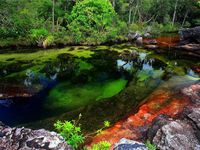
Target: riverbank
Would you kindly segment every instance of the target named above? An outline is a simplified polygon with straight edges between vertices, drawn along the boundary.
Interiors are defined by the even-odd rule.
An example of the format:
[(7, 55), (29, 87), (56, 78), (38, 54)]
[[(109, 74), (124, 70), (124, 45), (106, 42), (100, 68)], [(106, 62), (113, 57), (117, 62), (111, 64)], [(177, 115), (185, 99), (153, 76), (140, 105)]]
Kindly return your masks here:
[(180, 29), (179, 34), (177, 33), (178, 32), (161, 34), (160, 36), (151, 35), (151, 34), (147, 32), (139, 35), (139, 31), (135, 32), (131, 32), (125, 36), (121, 36), (121, 38), (120, 38), (106, 42), (97, 44), (83, 44), (85, 43), (79, 44), (65, 42), (59, 43), (51, 43), (53, 44), (47, 46), (43, 45), (43, 44), (39, 46), (36, 44), (34, 44), (26, 39), (22, 39), (19, 41), (14, 40), (16, 39), (2, 39), (0, 43), (0, 53), (5, 53), (15, 51), (24, 52), (28, 52), (27, 49), (32, 49), (32, 51), (44, 50), (53, 49), (61, 49), (66, 47), (75, 46), (94, 46), (112, 46), (120, 44), (128, 44), (142, 48), (155, 51), (158, 53), (168, 53), (169, 50), (179, 53), (179, 55), (188, 56), (186, 55), (190, 56), (200, 58), (200, 48), (199, 39), (200, 39), (198, 35), (200, 31), (199, 29), (200, 27), (194, 27), (196, 28), (186, 29)]

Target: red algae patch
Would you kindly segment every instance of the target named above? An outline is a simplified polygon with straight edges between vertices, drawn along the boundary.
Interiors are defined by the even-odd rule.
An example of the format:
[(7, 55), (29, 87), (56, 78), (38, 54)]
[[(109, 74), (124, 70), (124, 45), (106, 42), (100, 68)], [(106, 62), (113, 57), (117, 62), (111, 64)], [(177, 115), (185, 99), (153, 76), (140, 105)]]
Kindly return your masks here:
[(127, 116), (126, 119), (122, 120), (118, 122), (108, 129), (103, 131), (100, 135), (95, 136), (89, 146), (99, 142), (102, 141), (107, 141), (111, 143), (112, 144), (112, 148), (110, 149), (113, 149), (114, 143), (118, 142), (120, 139), (125, 138), (135, 140), (140, 140), (141, 138), (142, 130), (141, 132), (142, 127), (149, 126), (153, 120), (155, 118), (159, 115), (161, 114), (165, 114), (171, 116), (169, 117), (174, 117), (184, 110), (184, 108), (190, 104), (190, 101), (188, 97), (173, 93), (173, 92), (162, 89), (159, 89), (152, 93), (152, 95), (148, 97), (142, 105), (141, 105), (136, 114), (134, 111)]
[(167, 37), (159, 37), (156, 39), (158, 43), (158, 46), (161, 47), (170, 47), (174, 46), (180, 41), (180, 37), (179, 36), (175, 36), (171, 37), (169, 36), (165, 36)]

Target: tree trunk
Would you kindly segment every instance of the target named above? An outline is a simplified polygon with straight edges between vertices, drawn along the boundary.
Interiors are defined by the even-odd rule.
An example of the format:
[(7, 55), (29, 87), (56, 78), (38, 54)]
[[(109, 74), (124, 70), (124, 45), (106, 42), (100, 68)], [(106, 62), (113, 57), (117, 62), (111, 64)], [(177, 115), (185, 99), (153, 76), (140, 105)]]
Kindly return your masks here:
[(132, 10), (131, 5), (129, 11), (129, 16), (128, 23), (131, 24), (131, 22)]
[(182, 24), (182, 28), (184, 25), (189, 12), (189, 10), (187, 10), (184, 17)]
[(115, 8), (116, 2), (114, 1), (116, 0), (112, 0), (112, 5), (115, 10)]
[(174, 12), (173, 16), (172, 25), (173, 27), (175, 22), (177, 9), (178, 1), (178, 0), (176, 0)]
[(54, 28), (55, 16), (55, 0), (52, 0), (52, 32), (54, 32)]

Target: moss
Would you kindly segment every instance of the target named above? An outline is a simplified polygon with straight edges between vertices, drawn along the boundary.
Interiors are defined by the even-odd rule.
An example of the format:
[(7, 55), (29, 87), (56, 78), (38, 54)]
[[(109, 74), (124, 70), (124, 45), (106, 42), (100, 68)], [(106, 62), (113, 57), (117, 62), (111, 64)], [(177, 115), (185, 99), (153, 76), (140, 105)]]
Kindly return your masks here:
[(50, 91), (50, 93), (45, 103), (45, 108), (50, 109), (61, 108), (70, 110), (76, 108), (87, 105), (87, 104), (107, 98), (111, 97), (119, 93), (126, 85), (127, 81), (123, 79), (120, 79), (116, 80), (110, 80), (103, 83), (90, 83), (82, 85), (75, 85), (71, 84), (68, 82), (64, 82), (60, 84)]
[[(49, 59), (53, 59), (57, 58), (57, 56), (63, 53), (66, 53), (74, 55), (74, 56), (87, 58), (91, 56), (94, 52), (87, 50), (76, 50), (70, 51), (70, 49), (68, 46), (67, 48), (59, 49), (45, 50), (41, 50), (36, 52), (24, 53), (13, 53), (1, 54), (0, 57), (0, 61), (3, 63), (7, 63), (5, 64), (12, 63), (18, 61), (33, 61), (33, 63), (37, 63), (39, 60), (41, 63), (51, 60)], [(13, 58), (16, 58), (11, 61), (6, 61)]]

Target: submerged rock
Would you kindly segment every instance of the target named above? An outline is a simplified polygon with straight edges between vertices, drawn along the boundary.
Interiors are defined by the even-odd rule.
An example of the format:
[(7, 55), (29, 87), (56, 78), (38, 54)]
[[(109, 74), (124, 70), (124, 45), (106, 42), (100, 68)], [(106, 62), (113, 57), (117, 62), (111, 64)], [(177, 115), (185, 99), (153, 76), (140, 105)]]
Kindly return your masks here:
[(124, 138), (120, 140), (119, 143), (116, 143), (114, 149), (115, 150), (148, 150), (148, 149), (144, 143), (141, 143), (136, 141), (130, 140)]
[(147, 49), (157, 49), (160, 48), (156, 45), (145, 45), (144, 47)]
[(0, 123), (0, 149), (3, 150), (47, 150), (72, 150), (71, 146), (67, 145), (63, 138), (59, 135), (57, 133), (48, 131), (43, 129), (37, 130), (33, 130), (26, 128), (13, 128), (6, 126), (2, 123)]
[(10, 99), (18, 97), (22, 97), (24, 98), (31, 97), (37, 93), (42, 89), (42, 86), (33, 86), (30, 88), (27, 87), (23, 85), (17, 85), (3, 84), (5, 85), (0, 85), (1, 89), (0, 87), (0, 99)]
[(197, 50), (200, 50), (200, 44), (187, 44), (183, 45), (175, 46), (175, 48), (189, 51), (194, 51), (198, 54), (199, 53), (200, 55), (200, 51)]
[(156, 39), (144, 39), (143, 43), (146, 45), (156, 45), (158, 43)]

